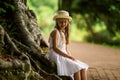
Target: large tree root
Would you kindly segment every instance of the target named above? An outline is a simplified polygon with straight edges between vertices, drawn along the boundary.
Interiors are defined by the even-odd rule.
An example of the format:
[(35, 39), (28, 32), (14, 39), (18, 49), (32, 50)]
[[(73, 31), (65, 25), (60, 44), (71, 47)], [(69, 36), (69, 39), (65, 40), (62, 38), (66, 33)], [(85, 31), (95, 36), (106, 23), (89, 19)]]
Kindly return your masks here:
[[(11, 69), (16, 69), (17, 70), (17, 69), (21, 69), (22, 71), (24, 71), (24, 80), (27, 80), (28, 77), (31, 74), (33, 76), (33, 78), (35, 78), (35, 76), (38, 76), (38, 78), (44, 79), (43, 80), (46, 79), (46, 80), (49, 80), (52, 79), (52, 80), (61, 80), (61, 78), (54, 74), (51, 74), (46, 72), (48, 69), (50, 69), (50, 67), (52, 67), (51, 70), (47, 71), (52, 73), (56, 71), (51, 71), (53, 69), (53, 67), (55, 68), (54, 63), (50, 62), (47, 58), (46, 59), (45, 56), (38, 53), (34, 53), (34, 51), (31, 50), (31, 49), (23, 44), (14, 39), (14, 43), (8, 34), (7, 34), (7, 32), (4, 31), (4, 29), (2, 28), (3, 31), (4, 31), (4, 35), (1, 35), (4, 36), (5, 40), (3, 39), (3, 42), (5, 42), (5, 45), (4, 46), (7, 44), (8, 45), (10, 46), (11, 52), (10, 51), (8, 55), (12, 56), (12, 57), (16, 57), (13, 60), (10, 61), (5, 61), (6, 60), (0, 59), (0, 69), (3, 69), (3, 70), (11, 70)], [(46, 66), (49, 66), (49, 68), (47, 69), (47, 67)], [(47, 69), (46, 71), (43, 70)], [(5, 41), (7, 41), (6, 43)], [(16, 45), (18, 45), (17, 47)], [(31, 65), (32, 62), (32, 65)], [(44, 68), (44, 69), (41, 69)], [(20, 47), (18, 48), (18, 47)], [(13, 53), (11, 54), (11, 53)], [(46, 62), (48, 62), (46, 63)], [(43, 67), (41, 68), (41, 67)], [(41, 76), (43, 76), (41, 77)], [(43, 63), (43, 64), (42, 63)], [(53, 65), (53, 66), (52, 66)], [(43, 77), (43, 78), (42, 78)]]

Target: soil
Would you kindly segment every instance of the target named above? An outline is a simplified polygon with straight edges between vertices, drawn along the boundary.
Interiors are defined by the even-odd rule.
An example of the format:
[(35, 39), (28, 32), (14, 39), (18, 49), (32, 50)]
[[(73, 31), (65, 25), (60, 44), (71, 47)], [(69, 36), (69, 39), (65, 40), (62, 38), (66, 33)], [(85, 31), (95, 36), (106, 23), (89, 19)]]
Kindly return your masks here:
[(91, 67), (95, 67), (110, 68), (116, 67), (119, 68), (120, 66), (120, 49), (116, 49), (104, 46), (93, 44), (89, 43), (77, 42), (72, 42), (70, 46), (70, 49), (72, 53), (71, 54), (75, 57), (81, 61), (85, 62), (86, 63)]

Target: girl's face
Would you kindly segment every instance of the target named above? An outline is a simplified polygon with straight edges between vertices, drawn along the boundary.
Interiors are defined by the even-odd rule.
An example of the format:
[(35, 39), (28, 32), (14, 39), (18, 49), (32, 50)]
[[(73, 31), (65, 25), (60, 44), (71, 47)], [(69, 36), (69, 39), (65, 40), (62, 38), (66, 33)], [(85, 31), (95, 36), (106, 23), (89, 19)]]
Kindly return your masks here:
[(66, 28), (69, 22), (68, 19), (64, 18), (59, 18), (58, 20), (57, 18), (57, 23), (60, 29), (63, 30), (65, 29), (65, 26)]

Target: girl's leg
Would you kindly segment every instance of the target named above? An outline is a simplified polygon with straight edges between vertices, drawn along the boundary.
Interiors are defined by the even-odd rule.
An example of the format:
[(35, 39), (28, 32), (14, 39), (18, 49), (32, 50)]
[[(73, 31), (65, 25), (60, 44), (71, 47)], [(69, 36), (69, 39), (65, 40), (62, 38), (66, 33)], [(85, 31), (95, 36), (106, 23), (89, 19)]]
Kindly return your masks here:
[(81, 78), (80, 71), (79, 71), (75, 73), (74, 74), (74, 80), (81, 80)]
[(87, 80), (87, 70), (85, 69), (83, 69), (80, 71), (81, 75), (81, 80)]

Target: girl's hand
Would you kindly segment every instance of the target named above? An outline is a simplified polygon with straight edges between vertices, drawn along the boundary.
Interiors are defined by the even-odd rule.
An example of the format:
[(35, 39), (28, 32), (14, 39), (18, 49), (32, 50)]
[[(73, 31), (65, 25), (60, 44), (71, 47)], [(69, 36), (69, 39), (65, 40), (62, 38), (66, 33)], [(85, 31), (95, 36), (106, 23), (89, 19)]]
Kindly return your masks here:
[(74, 61), (78, 60), (76, 59), (75, 58), (70, 56), (69, 58), (73, 60)]

